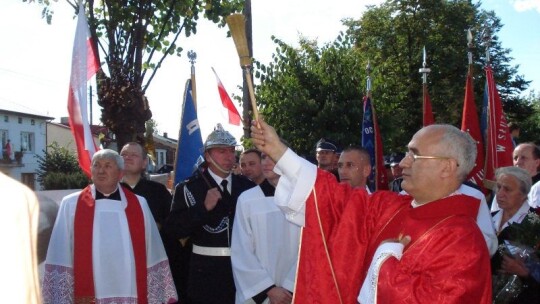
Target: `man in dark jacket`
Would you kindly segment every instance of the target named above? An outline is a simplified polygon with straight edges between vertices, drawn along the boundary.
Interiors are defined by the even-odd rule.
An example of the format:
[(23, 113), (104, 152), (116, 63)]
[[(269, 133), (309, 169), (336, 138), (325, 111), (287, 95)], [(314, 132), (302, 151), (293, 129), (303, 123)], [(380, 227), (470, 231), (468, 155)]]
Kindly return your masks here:
[[(231, 174), (235, 161), (235, 148), (237, 144), (236, 139), (219, 124), (215, 130), (209, 135), (204, 144), (204, 156), (207, 167), (203, 172), (199, 172), (186, 181), (178, 184), (175, 190), (171, 212), (165, 224), (165, 233), (185, 245), (188, 237), (192, 247), (192, 252), (189, 258), (188, 275), (176, 273), (176, 277), (181, 279), (177, 286), (181, 300), (187, 293), (187, 302), (196, 304), (201, 303), (207, 304), (216, 303), (234, 303), (235, 293), (230, 254), (231, 234), (238, 196), (244, 191), (255, 186), (253, 182), (242, 176)], [(181, 269), (173, 269), (173, 273), (185, 271)]]

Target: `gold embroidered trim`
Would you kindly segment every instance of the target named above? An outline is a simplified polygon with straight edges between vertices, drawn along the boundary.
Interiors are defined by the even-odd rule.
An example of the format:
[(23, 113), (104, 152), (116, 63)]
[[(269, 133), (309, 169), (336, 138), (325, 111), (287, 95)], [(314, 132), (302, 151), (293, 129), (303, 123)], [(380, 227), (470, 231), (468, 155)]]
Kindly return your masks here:
[(339, 299), (339, 303), (343, 304), (343, 302), (339, 287), (333, 266), (326, 241), (325, 236), (323, 229), (319, 210), (316, 190), (317, 189), (313, 188), (315, 207), (319, 225), (320, 230), (322, 237), (322, 239), (326, 254), (330, 268), (331, 272)]

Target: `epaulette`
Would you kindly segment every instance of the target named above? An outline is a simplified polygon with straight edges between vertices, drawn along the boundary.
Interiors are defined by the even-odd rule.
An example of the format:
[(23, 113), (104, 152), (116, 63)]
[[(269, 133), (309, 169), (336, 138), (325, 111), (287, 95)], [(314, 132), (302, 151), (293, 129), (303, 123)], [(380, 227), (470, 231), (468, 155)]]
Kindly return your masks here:
[(189, 184), (195, 182), (199, 179), (201, 178), (200, 174), (196, 173), (186, 179), (183, 181), (179, 183), (181, 184)]

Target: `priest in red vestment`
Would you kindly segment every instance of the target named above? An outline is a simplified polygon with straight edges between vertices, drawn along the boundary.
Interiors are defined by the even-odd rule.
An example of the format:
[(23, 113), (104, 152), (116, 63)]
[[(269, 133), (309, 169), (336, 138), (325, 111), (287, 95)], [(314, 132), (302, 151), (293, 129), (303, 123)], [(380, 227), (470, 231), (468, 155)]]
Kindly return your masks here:
[(408, 152), (399, 165), (403, 168), (403, 189), (411, 195), (401, 195), (389, 192), (378, 192), (370, 196), (364, 189), (352, 189), (348, 184), (338, 184), (330, 174), (318, 169), (281, 144), (274, 129), (262, 120), (251, 127), (253, 141), (257, 148), (277, 161), (276, 172), (282, 175), (275, 193), (275, 200), (289, 220), (303, 226), (297, 279), (293, 303), (491, 303), (491, 279), (488, 248), (476, 223), (479, 200), (461, 193), (458, 189), (474, 165), (477, 148), (469, 135), (450, 125), (431, 125), (418, 131), (408, 144)]

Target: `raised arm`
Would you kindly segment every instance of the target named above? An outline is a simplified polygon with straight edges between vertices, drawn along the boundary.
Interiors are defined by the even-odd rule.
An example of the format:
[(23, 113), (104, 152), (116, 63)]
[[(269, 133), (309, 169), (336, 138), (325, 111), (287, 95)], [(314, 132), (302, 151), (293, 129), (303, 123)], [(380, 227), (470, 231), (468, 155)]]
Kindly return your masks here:
[(261, 117), (258, 121), (253, 120), (251, 128), (251, 135), (253, 142), (257, 149), (269, 156), (277, 163), (281, 157), (287, 149), (286, 145), (281, 142), (279, 137), (274, 128), (266, 123)]

